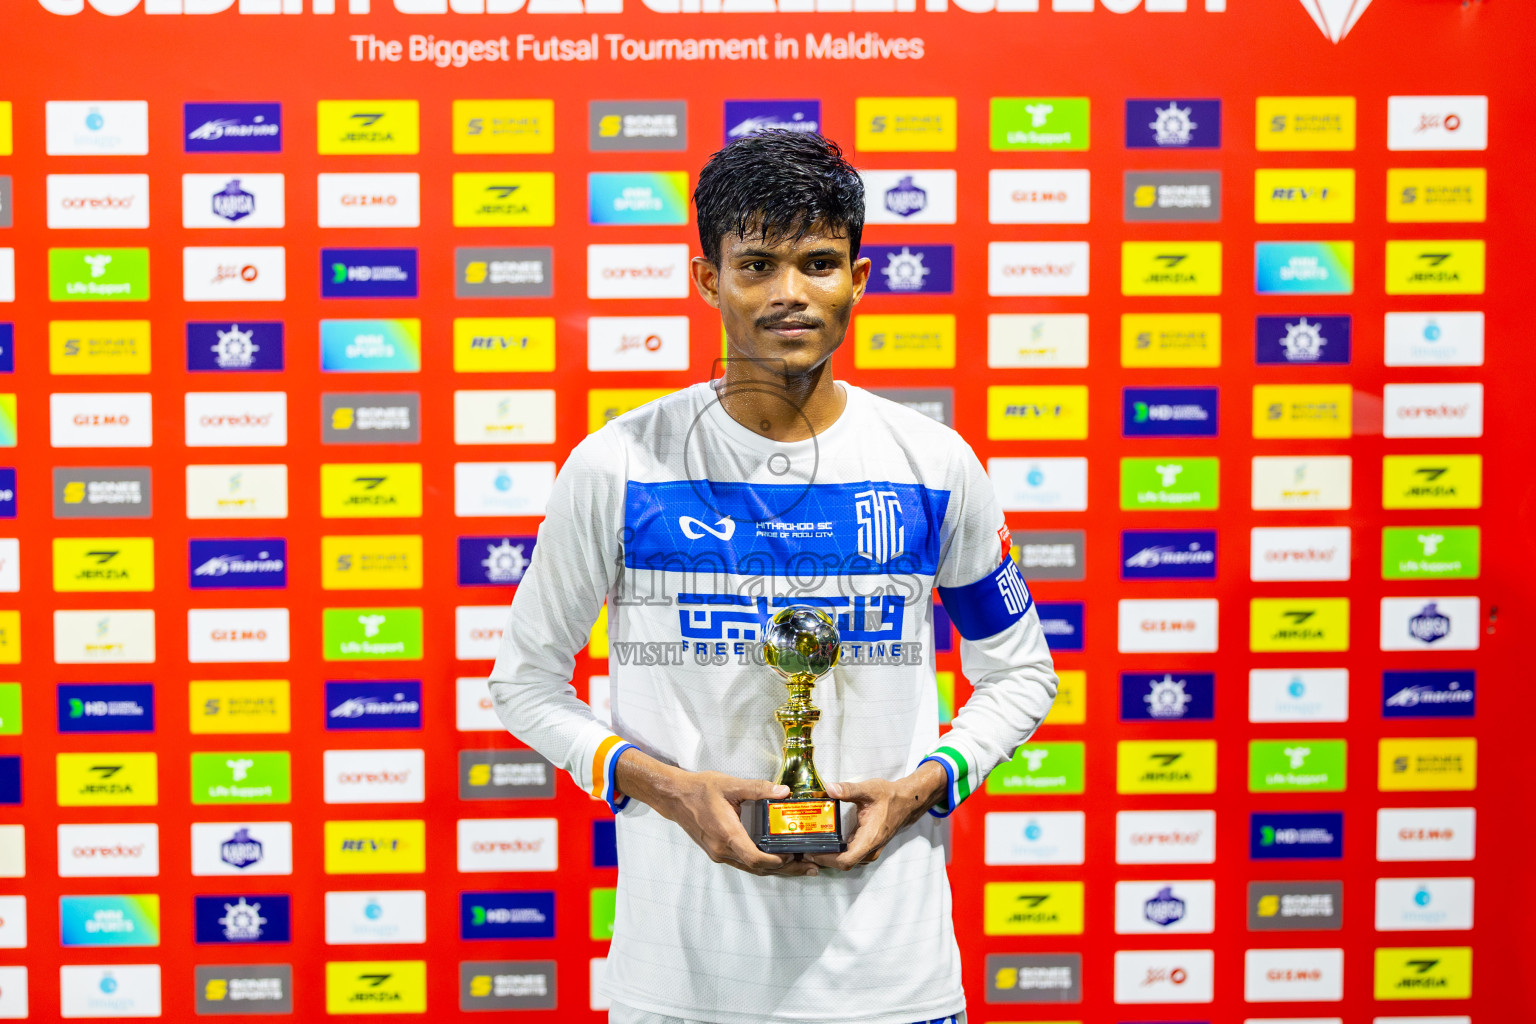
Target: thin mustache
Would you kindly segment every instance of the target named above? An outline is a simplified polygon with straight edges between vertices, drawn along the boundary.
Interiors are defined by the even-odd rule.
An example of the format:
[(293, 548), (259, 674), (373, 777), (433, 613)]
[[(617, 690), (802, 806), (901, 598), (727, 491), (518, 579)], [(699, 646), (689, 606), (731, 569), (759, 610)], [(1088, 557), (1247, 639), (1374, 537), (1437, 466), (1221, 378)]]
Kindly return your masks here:
[(782, 324), (792, 322), (814, 328), (820, 328), (825, 326), (825, 322), (821, 318), (800, 314), (791, 314), (773, 318), (761, 318), (756, 321), (756, 325), (761, 329), (771, 329)]

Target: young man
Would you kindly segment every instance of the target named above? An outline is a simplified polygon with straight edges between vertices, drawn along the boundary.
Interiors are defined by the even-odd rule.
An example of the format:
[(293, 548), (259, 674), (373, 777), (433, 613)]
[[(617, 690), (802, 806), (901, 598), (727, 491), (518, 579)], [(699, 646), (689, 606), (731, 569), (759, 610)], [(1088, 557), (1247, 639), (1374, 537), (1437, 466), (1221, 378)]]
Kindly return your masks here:
[[(940, 822), (1031, 734), (1052, 705), (1058, 683), (1033, 603), (1009, 553), (1009, 535), (988, 479), (969, 445), (950, 428), (833, 377), (831, 363), (869, 276), (870, 262), (858, 256), (864, 206), (862, 182), (837, 147), (820, 136), (768, 131), (735, 141), (709, 159), (694, 194), (704, 256), (692, 260), (693, 281), (705, 301), (720, 310), (729, 345), (723, 378), (696, 384), (620, 416), (576, 445), (557, 479), (529, 568), (517, 589), (490, 688), (503, 723), (618, 814), (618, 900), (605, 984), (614, 1024), (906, 1023), (965, 1018)], [(844, 659), (817, 683), (816, 767), (844, 807), (847, 852), (802, 858), (761, 853), (739, 820), (742, 801), (789, 795), (772, 782), (784, 741), (773, 711), (787, 695), (781, 680), (753, 654), (767, 620), (783, 606), (811, 604), (837, 618)], [(942, 741), (938, 733), (931, 590), (936, 586), (961, 636), (962, 668), (975, 690)], [(598, 720), (572, 687), (573, 661), (607, 599), (612, 727)]]

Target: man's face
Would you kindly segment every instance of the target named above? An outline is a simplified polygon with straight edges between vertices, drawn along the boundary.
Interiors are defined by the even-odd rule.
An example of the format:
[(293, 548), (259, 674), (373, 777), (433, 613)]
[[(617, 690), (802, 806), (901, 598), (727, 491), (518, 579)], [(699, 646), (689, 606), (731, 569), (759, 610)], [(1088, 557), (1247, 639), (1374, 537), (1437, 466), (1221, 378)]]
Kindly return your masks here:
[(869, 259), (851, 260), (848, 237), (814, 230), (797, 240), (771, 240), (728, 234), (722, 241), (721, 261), (718, 268), (700, 256), (692, 261), (693, 280), (704, 299), (721, 311), (722, 321), (730, 341), (730, 354), (794, 375), (806, 373), (824, 362), (843, 341), (854, 305), (862, 298), (870, 271)]

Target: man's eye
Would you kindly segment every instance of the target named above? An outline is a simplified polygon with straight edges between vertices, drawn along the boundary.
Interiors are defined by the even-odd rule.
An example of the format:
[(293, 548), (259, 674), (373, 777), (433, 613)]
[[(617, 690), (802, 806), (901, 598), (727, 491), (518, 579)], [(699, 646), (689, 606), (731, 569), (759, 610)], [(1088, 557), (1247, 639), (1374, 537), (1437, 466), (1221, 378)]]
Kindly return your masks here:
[(755, 272), (761, 272), (768, 269), (767, 261), (757, 260), (747, 264), (746, 269)]
[(832, 269), (834, 265), (833, 261), (824, 259), (811, 261), (811, 269), (821, 271)]

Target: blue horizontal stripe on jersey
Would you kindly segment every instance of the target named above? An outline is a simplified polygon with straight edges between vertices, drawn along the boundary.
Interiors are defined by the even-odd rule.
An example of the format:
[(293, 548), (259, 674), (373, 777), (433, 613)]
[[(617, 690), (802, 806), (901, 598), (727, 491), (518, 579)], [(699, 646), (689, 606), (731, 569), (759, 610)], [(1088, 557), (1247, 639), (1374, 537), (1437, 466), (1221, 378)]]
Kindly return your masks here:
[(877, 481), (813, 484), (754, 484), (700, 480), (649, 482), (627, 481), (623, 564), (628, 568), (800, 577), (902, 574), (933, 575), (937, 571), (941, 530), (951, 492), (917, 484)]
[(1019, 569), (1011, 558), (1004, 558), (1000, 565), (989, 574), (968, 585), (937, 588), (944, 607), (962, 637), (972, 641), (993, 636), (1022, 618), (1034, 603)]

